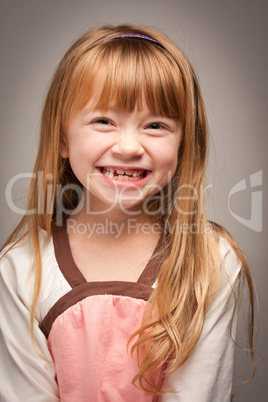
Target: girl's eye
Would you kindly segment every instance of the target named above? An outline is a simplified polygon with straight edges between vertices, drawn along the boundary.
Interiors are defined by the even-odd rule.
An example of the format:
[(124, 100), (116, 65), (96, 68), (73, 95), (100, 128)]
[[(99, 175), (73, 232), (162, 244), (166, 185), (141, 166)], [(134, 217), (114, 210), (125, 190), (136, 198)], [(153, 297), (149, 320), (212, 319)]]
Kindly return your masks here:
[(111, 123), (108, 119), (102, 118), (98, 119), (93, 122), (96, 123), (104, 125), (110, 125)]
[(149, 125), (148, 128), (151, 129), (157, 130), (165, 128), (164, 127), (162, 124), (158, 123), (153, 123)]
[(90, 123), (94, 129), (94, 130), (106, 132), (113, 130), (114, 130), (115, 126), (114, 122), (109, 119), (110, 118), (102, 117), (98, 117), (100, 118), (95, 118), (95, 119), (90, 122), (92, 123)]

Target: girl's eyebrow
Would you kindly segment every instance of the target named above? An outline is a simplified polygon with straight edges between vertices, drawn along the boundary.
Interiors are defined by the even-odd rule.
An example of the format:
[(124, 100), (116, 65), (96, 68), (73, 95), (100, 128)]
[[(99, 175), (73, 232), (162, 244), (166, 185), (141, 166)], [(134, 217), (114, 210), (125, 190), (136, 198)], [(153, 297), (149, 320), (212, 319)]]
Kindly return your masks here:
[[(87, 107), (81, 110), (81, 115), (85, 115), (89, 113), (96, 114), (100, 113), (103, 114), (109, 113), (122, 114), (130, 114), (133, 112), (126, 112), (122, 109), (110, 107), (106, 109), (102, 109)], [(160, 119), (158, 118), (167, 119), (177, 119), (174, 117), (166, 116), (164, 115), (156, 114), (150, 111), (142, 112), (143, 111), (139, 112), (144, 115), (142, 116), (145, 118)]]
[(110, 112), (118, 113), (121, 112), (119, 109), (111, 108), (110, 107), (106, 109), (102, 109), (89, 107), (87, 107), (81, 110), (81, 114), (85, 115), (86, 114), (90, 113), (94, 114), (101, 113), (105, 113), (103, 114)]
[[(112, 106), (105, 109), (103, 109), (96, 107), (88, 105), (83, 109), (81, 111), (81, 116), (85, 116), (89, 114), (96, 115), (100, 114), (105, 115), (109, 114), (110, 113), (118, 115), (129, 114), (133, 113), (135, 110), (131, 112), (125, 112), (125, 110), (124, 109), (120, 109)], [(179, 120), (178, 118), (174, 117), (157, 114), (153, 113), (150, 109), (145, 110), (147, 111), (140, 111), (140, 115), (142, 119), (149, 119), (156, 120), (160, 119), (171, 120)]]

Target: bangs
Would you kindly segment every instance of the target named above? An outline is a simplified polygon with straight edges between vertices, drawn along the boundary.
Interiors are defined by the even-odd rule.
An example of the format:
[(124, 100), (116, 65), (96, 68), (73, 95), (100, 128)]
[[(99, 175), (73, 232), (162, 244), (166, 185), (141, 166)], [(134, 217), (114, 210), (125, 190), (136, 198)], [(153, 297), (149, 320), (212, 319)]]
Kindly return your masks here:
[(177, 118), (184, 124), (185, 108), (185, 94), (182, 75), (178, 66), (165, 49), (158, 45), (142, 39), (126, 38), (107, 40), (94, 46), (82, 56), (78, 56), (72, 72), (71, 70), (66, 93), (63, 121), (67, 124), (70, 116), (83, 109), (93, 96), (95, 100), (94, 109), (106, 111), (111, 107), (128, 112), (133, 112), (136, 107), (140, 111), (145, 101), (152, 114)]

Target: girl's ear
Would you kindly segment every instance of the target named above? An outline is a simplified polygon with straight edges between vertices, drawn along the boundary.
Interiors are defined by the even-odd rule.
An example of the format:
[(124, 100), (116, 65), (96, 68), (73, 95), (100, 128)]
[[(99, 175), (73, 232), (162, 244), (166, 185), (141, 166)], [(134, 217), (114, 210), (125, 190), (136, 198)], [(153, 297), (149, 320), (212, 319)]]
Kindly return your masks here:
[(64, 158), (68, 158), (69, 156), (68, 145), (66, 140), (64, 136), (61, 134), (60, 136), (59, 151), (61, 157)]

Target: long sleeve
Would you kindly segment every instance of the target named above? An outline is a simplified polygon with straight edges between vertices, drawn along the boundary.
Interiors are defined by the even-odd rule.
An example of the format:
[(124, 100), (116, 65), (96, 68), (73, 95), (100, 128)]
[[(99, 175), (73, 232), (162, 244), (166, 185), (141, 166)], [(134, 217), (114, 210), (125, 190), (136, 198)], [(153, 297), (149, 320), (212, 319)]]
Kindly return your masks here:
[[(223, 247), (225, 267), (226, 274), (207, 313), (202, 333), (198, 343), (186, 362), (167, 378), (164, 382), (164, 388), (169, 390), (171, 389), (176, 392), (165, 394), (160, 400), (164, 402), (230, 402), (231, 398), (234, 352), (234, 346), (230, 334), (230, 326), (232, 318), (234, 306), (234, 298), (232, 292), (232, 287), (235, 288), (241, 268), (236, 256), (231, 249), (227, 246)], [(236, 327), (236, 321), (234, 320), (232, 328), (232, 334), (235, 335)]]
[[(31, 401), (38, 402), (55, 402), (60, 400), (58, 388), (55, 378), (55, 371), (51, 356), (47, 346), (46, 338), (39, 328), (39, 323), (35, 319), (34, 326), (34, 331), (37, 353), (34, 348), (31, 340), (30, 329), (30, 307), (27, 303), (25, 294), (28, 294), (27, 289), (29, 269), (25, 269), (26, 257), (23, 252), (23, 248), (19, 248), (19, 252), (15, 250), (3, 258), (0, 263), (0, 348), (0, 398), (1, 402)], [(14, 255), (19, 263), (17, 268), (14, 263)], [(17, 270), (20, 268), (22, 268), (18, 274)]]

